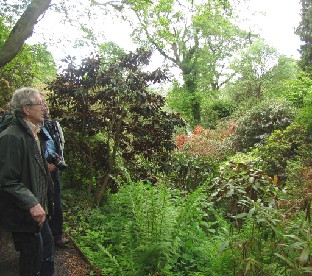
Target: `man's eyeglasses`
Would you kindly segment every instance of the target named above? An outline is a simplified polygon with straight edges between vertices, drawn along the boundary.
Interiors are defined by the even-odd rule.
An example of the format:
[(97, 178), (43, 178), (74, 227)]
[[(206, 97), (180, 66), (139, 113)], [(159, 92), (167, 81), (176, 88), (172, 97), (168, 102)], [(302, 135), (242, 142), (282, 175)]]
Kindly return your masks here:
[(30, 103), (26, 105), (31, 106), (40, 106), (42, 109), (42, 107), (46, 107), (46, 104), (43, 102), (39, 102), (41, 103)]

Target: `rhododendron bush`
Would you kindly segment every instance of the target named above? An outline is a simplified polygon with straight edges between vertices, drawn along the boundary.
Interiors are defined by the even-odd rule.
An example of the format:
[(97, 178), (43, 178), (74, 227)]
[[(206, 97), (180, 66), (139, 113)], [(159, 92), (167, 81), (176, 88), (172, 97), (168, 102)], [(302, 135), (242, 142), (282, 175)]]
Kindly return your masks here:
[(202, 184), (217, 171), (219, 162), (225, 160), (227, 156), (227, 145), (226, 140), (233, 133), (236, 126), (236, 122), (231, 122), (226, 127), (218, 128), (214, 130), (210, 129), (205, 129), (199, 125), (196, 126), (190, 135), (181, 134), (176, 137), (176, 141), (177, 149), (174, 154), (172, 160), (170, 178), (172, 182), (177, 187), (190, 191), (195, 189)]
[(220, 160), (224, 158), (226, 153), (225, 146), (225, 141), (234, 131), (237, 124), (236, 122), (232, 122), (224, 129), (205, 129), (199, 125), (196, 126), (190, 135), (181, 134), (176, 137), (177, 148), (182, 151), (188, 154), (199, 156), (203, 156), (217, 160)]

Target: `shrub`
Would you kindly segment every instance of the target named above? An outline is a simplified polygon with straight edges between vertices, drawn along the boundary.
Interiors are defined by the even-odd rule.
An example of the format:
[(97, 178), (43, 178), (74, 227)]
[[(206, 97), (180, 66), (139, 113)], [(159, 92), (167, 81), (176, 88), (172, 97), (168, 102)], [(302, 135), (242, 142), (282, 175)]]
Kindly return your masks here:
[(201, 119), (202, 125), (206, 128), (215, 128), (219, 120), (226, 117), (230, 116), (233, 112), (235, 107), (233, 103), (227, 100), (217, 100), (208, 105), (207, 107), (203, 109), (202, 114), (202, 121)]
[(288, 218), (292, 218), (297, 215), (301, 211), (305, 211), (305, 220), (311, 221), (311, 213), (312, 187), (312, 166), (304, 167), (302, 163), (297, 161), (293, 161), (288, 164), (286, 169), (287, 177), (285, 185), (287, 192), (286, 196), (279, 202), (279, 208), (283, 209)]
[[(62, 126), (78, 139), (68, 139), (67, 143), (81, 155), (75, 165), (81, 165), (78, 169), (89, 171), (85, 174), (88, 186), (94, 197), (94, 205), (98, 205), (104, 198), (105, 193), (112, 187), (113, 178), (121, 175), (119, 164), (122, 163), (132, 174), (142, 179), (150, 177), (143, 167), (136, 171), (136, 159), (138, 155), (161, 167), (175, 147), (173, 139), (174, 128), (184, 126), (184, 121), (176, 114), (163, 111), (165, 100), (161, 95), (149, 92), (147, 87), (152, 83), (159, 83), (167, 78), (164, 70), (157, 69), (151, 72), (142, 69), (149, 63), (151, 53), (142, 49), (137, 49), (137, 51), (122, 55), (114, 62), (106, 64), (101, 56), (91, 56), (85, 59), (77, 67), (69, 56), (65, 61), (71, 65), (61, 72), (56, 79), (50, 83), (49, 88), (53, 92), (50, 96), (52, 117), (62, 118)], [(71, 163), (70, 156), (69, 154), (67, 163)], [(95, 187), (89, 185), (95, 182)]]
[(183, 135), (179, 135), (176, 137), (176, 141), (178, 149), (187, 153), (188, 154), (196, 156), (201, 156), (214, 159), (217, 162), (223, 160), (226, 154), (224, 150), (224, 140), (231, 136), (234, 131), (236, 126), (236, 122), (232, 122), (225, 126), (221, 127), (215, 130), (209, 129), (205, 129), (198, 125), (194, 128), (193, 132), (189, 136)]
[(177, 151), (172, 155), (172, 159), (170, 165), (170, 171), (168, 171), (166, 178), (170, 181), (175, 188), (179, 188), (188, 191), (192, 191), (203, 184), (207, 179), (209, 177), (212, 175), (216, 168), (216, 164), (213, 159), (203, 156), (198, 156), (186, 153), (182, 151)]
[(205, 129), (198, 125), (194, 129), (190, 136), (183, 135), (179, 135), (176, 137), (176, 141), (178, 149), (173, 156), (171, 163), (169, 177), (176, 187), (191, 191), (204, 183), (207, 178), (212, 176), (221, 161), (225, 159), (227, 154), (227, 151), (224, 145), (224, 140), (232, 134), (235, 128), (236, 123), (232, 122), (226, 128), (213, 130), (209, 129)]
[(249, 155), (238, 154), (231, 160), (225, 163), (224, 165), (220, 167), (219, 176), (212, 180), (212, 184), (209, 189), (210, 196), (210, 200), (214, 202), (219, 209), (223, 210), (228, 218), (236, 220), (240, 228), (241, 224), (241, 220), (239, 219), (246, 217), (252, 208), (253, 202), (260, 202), (266, 206), (273, 203), (276, 196), (277, 187), (273, 184), (274, 182), (272, 178), (268, 176), (265, 172), (257, 167), (258, 160)]
[(286, 89), (284, 93), (285, 94), (285, 98), (292, 103), (297, 107), (303, 107), (304, 103), (304, 99), (307, 95), (311, 95), (312, 91), (311, 87), (312, 85), (312, 81), (311, 76), (303, 72), (299, 74), (298, 74), (296, 78), (296, 79), (286, 82)]
[(300, 161), (304, 164), (308, 165), (311, 159), (312, 145), (310, 142), (306, 129), (298, 124), (292, 124), (284, 130), (277, 130), (267, 139), (265, 144), (258, 148), (253, 151), (256, 154), (262, 159), (261, 168), (267, 172), (270, 176), (277, 175), (281, 183), (282, 184), (287, 178), (287, 167), (290, 162), (296, 161)]
[(301, 109), (298, 112), (297, 116), (296, 121), (302, 125), (305, 126), (311, 138), (312, 138), (312, 115), (311, 117), (312, 111), (312, 91), (311, 89), (310, 93), (305, 96), (303, 100), (303, 105)]
[(287, 102), (281, 101), (272, 103), (268, 102), (264, 102), (257, 106), (246, 112), (245, 116), (238, 120), (238, 124), (235, 131), (232, 136), (230, 140), (231, 146), (233, 151), (248, 151), (251, 147), (260, 145), (264, 143), (265, 139), (269, 137), (274, 130), (280, 130), (284, 129), (291, 124), (294, 118), (294, 111)]
[[(87, 209), (83, 206), (73, 205), (79, 210), (75, 217), (70, 217), (77, 222), (70, 230), (75, 239), (76, 243), (96, 267), (102, 270), (102, 275), (214, 275), (230, 275), (233, 263), (233, 258), (229, 252), (220, 256), (220, 247), (228, 231), (229, 225), (215, 212), (214, 221), (209, 217), (213, 210), (207, 199), (207, 195), (199, 189), (190, 194), (183, 193), (175, 189), (167, 189), (164, 184), (156, 187), (139, 182), (133, 182), (120, 188), (118, 193), (108, 195), (107, 204), (95, 209)], [(214, 237), (214, 233), (219, 224), (223, 226), (218, 237)]]

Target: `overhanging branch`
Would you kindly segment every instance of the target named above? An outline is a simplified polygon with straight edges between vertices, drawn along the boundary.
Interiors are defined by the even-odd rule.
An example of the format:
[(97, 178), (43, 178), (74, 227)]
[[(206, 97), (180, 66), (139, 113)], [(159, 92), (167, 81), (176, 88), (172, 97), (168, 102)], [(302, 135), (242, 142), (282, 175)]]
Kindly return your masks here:
[(39, 18), (48, 8), (52, 0), (33, 0), (28, 6), (25, 11), (15, 25), (12, 30), (8, 38), (0, 49), (0, 68), (4, 66), (8, 63), (21, 51), (26, 40), (32, 35), (35, 24), (37, 23)]

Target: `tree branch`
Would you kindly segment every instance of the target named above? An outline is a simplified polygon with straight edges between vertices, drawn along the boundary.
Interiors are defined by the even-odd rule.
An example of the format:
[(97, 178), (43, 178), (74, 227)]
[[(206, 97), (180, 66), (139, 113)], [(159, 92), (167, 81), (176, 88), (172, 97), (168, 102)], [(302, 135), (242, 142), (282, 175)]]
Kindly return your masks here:
[(140, 17), (136, 11), (135, 13), (136, 15), (138, 20), (139, 20), (142, 26), (148, 40), (156, 49), (161, 55), (172, 62), (180, 68), (181, 66), (179, 60), (176, 59), (168, 55), (157, 43), (151, 36), (147, 29), (145, 25), (142, 21)]
[(38, 22), (38, 18), (47, 10), (52, 0), (33, 0), (27, 7), (25, 11), (15, 25), (12, 30), (8, 38), (0, 49), (0, 68), (4, 66), (8, 63), (21, 51), (26, 40), (32, 35), (35, 24)]

